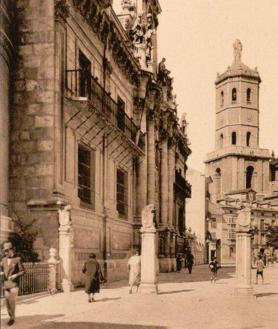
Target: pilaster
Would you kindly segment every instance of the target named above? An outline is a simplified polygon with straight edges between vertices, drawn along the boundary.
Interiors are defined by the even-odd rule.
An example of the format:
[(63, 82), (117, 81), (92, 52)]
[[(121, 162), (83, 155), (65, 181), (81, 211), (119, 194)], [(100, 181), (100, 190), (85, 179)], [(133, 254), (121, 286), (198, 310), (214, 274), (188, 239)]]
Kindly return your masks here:
[(154, 115), (151, 111), (147, 118), (147, 203), (150, 204), (155, 204), (155, 132), (154, 119)]
[(168, 142), (167, 136), (163, 136), (162, 138), (161, 145), (161, 222), (163, 226), (165, 226), (170, 223), (169, 222), (169, 218), (168, 213), (169, 209), (168, 182)]

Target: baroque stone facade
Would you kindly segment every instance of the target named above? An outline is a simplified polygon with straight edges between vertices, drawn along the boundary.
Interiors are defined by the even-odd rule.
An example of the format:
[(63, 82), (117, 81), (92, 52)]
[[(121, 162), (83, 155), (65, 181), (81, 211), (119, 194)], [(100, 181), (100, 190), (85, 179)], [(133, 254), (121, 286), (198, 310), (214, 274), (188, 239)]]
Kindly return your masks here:
[[(14, 0), (13, 22), (16, 29), (13, 41), (15, 45), (14, 61), (11, 67), (11, 104), (6, 106), (6, 118), (10, 119), (10, 133), (1, 136), (1, 141), (10, 152), (3, 161), (7, 166), (3, 173), (7, 183), (1, 181), (1, 203), (7, 206), (6, 217), (15, 215), (25, 222), (35, 219), (35, 225), (39, 232), (35, 247), (42, 260), (48, 258), (49, 247), (59, 251), (61, 284), (65, 291), (82, 283), (81, 266), (91, 251), (96, 253), (108, 280), (125, 279), (127, 260), (134, 247), (140, 246), (141, 211), (148, 204), (154, 204), (156, 209), (157, 247), (161, 270), (168, 271), (175, 269), (175, 255), (185, 247), (185, 198), (190, 196), (190, 186), (185, 179), (187, 158), (190, 153), (185, 128), (186, 120), (178, 121), (175, 99), (172, 93), (172, 79), (164, 64), (158, 67), (157, 58), (156, 31), (160, 9), (158, 2), (146, 0), (137, 2), (136, 10), (130, 10), (132, 19), (128, 25), (122, 25), (112, 7), (111, 1), (61, 0), (40, 0), (40, 7), (32, 1)], [(134, 31), (140, 19), (144, 22), (144, 39), (138, 50), (138, 41)], [(123, 1), (123, 10), (127, 9), (128, 1)]]
[(206, 164), (206, 176), (210, 179), (207, 221), (207, 237), (209, 256), (210, 260), (216, 254), (219, 260), (224, 265), (234, 264), (236, 255), (235, 234), (238, 211), (247, 206), (251, 206), (252, 225), (256, 228), (256, 232), (253, 243), (254, 255), (266, 248), (265, 233), (268, 225), (278, 225), (278, 210), (276, 201), (277, 197), (277, 170), (274, 157), (268, 149), (259, 148), (259, 85), (261, 81), (257, 68), (251, 69), (241, 61), (242, 45), (238, 39), (234, 44), (234, 61), (223, 74), (218, 75), (215, 83), (216, 89), (216, 115), (215, 150), (207, 155)]

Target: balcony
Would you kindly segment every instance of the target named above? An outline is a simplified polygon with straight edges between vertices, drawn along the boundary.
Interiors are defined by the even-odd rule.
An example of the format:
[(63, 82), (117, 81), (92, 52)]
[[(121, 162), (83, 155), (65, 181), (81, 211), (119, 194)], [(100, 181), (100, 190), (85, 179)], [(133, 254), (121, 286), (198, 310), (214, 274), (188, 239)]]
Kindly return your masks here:
[(175, 183), (174, 185), (176, 192), (181, 193), (182, 193), (183, 197), (188, 198), (192, 197), (191, 196), (191, 186), (177, 169), (175, 172)]
[(66, 70), (66, 96), (71, 99), (83, 101), (88, 101), (88, 103), (102, 115), (119, 130), (131, 141), (138, 146), (142, 148), (144, 144), (143, 139), (143, 134), (128, 115), (125, 112), (123, 108), (112, 99), (109, 93), (104, 90), (97, 80), (86, 71), (82, 70)]

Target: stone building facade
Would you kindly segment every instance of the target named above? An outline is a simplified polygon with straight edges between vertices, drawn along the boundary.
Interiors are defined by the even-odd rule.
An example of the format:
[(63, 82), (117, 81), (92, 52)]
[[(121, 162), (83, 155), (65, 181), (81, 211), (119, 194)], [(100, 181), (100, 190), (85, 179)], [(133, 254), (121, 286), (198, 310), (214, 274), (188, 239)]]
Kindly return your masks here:
[[(1, 123), (6, 129), (1, 141), (7, 148), (10, 143), (10, 155), (6, 151), (4, 161), (11, 170), (0, 167), (6, 180), (1, 183), (1, 203), (10, 211), (2, 212), (1, 221), (11, 222), (14, 215), (26, 222), (34, 220), (39, 233), (35, 247), (42, 260), (48, 257), (49, 247), (57, 248), (61, 263), (60, 273), (63, 289), (67, 290), (82, 283), (81, 266), (91, 252), (95, 252), (102, 265), (107, 279), (111, 281), (126, 277), (126, 265), (133, 248), (140, 246), (141, 210), (149, 203), (155, 204), (158, 233), (157, 248), (162, 272), (174, 270), (176, 250), (182, 250), (185, 243), (185, 198), (190, 196), (190, 186), (185, 179), (187, 158), (190, 153), (185, 130), (186, 120), (178, 120), (175, 99), (172, 92), (172, 80), (163, 60), (158, 66), (156, 32), (161, 9), (157, 0), (127, 1), (122, 2), (122, 12), (117, 16), (112, 7), (112, 1), (87, 0), (40, 0), (40, 7), (33, 1), (16, 0), (11, 11), (15, 32), (12, 41), (14, 45), (13, 65), (9, 67), (4, 63), (8, 82), (8, 67), (10, 71), (11, 102), (8, 107), (8, 95), (5, 99), (5, 116), (1, 115)], [(10, 134), (7, 129), (8, 117), (10, 121)]]
[[(259, 148), (259, 86), (261, 79), (256, 68), (252, 70), (241, 61), (242, 43), (237, 39), (234, 44), (234, 61), (223, 74), (218, 75), (215, 83), (216, 89), (216, 118), (215, 141), (215, 150), (207, 155), (206, 162), (206, 176), (210, 178), (209, 191), (207, 238), (209, 242), (209, 257), (212, 258), (216, 254), (223, 265), (235, 264), (235, 235), (237, 211), (247, 205), (252, 207), (253, 223), (259, 231), (257, 238), (255, 235), (253, 246), (255, 252), (266, 247), (266, 241), (262, 237), (265, 230), (261, 222), (269, 223), (269, 217), (273, 220), (272, 224), (278, 225), (278, 209), (274, 204), (267, 201), (273, 198), (277, 187), (275, 181), (277, 177), (275, 173), (276, 169), (274, 158), (268, 149)], [(265, 206), (268, 210), (264, 211)]]

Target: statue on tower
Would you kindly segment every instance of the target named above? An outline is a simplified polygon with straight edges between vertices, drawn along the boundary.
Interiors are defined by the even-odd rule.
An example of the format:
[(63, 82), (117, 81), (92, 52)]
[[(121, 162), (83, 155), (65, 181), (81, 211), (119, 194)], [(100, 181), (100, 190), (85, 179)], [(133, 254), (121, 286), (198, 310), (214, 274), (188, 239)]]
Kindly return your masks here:
[(234, 51), (234, 59), (235, 63), (241, 62), (242, 45), (241, 41), (238, 39), (237, 38), (233, 45)]

